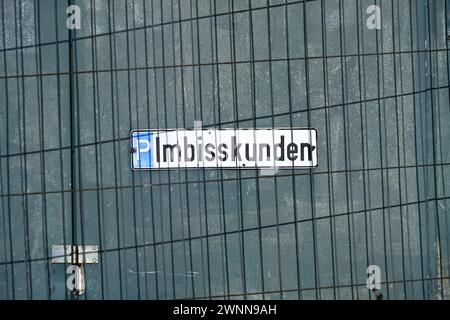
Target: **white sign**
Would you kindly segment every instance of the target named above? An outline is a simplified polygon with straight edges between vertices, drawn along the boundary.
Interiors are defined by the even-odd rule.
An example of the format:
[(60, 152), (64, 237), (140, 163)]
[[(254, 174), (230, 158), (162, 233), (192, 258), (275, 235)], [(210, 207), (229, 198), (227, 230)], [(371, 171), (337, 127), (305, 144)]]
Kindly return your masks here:
[(293, 167), (308, 168), (317, 166), (317, 129), (198, 129), (190, 130), (181, 129), (177, 130), (157, 131), (154, 130), (136, 131), (131, 132), (132, 154), (132, 170), (144, 170), (190, 168), (256, 168)]

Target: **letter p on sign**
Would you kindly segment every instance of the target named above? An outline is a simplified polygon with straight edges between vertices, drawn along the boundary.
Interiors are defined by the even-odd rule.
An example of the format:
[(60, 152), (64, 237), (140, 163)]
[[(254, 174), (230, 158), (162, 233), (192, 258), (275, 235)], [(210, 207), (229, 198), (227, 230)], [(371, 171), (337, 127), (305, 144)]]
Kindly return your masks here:
[(151, 148), (151, 144), (150, 140), (142, 138), (140, 138), (139, 137), (138, 142), (136, 145), (136, 160), (140, 161), (141, 156), (140, 155), (141, 153), (145, 153), (149, 152)]
[(137, 132), (132, 132), (132, 146), (133, 148), (132, 167), (136, 169), (144, 168), (148, 168), (152, 167), (153, 161), (153, 155), (152, 146), (153, 144), (152, 133), (146, 132), (141, 133)]

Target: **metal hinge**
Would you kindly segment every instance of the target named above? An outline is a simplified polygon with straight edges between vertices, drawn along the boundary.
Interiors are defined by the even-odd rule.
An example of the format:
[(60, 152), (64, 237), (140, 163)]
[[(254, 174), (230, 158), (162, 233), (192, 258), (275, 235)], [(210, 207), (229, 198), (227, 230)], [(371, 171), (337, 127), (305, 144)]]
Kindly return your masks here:
[(51, 262), (54, 264), (67, 264), (68, 266), (66, 272), (69, 276), (66, 282), (67, 289), (75, 296), (79, 296), (85, 292), (85, 273), (84, 264), (97, 264), (99, 260), (98, 253), (98, 245), (87, 245), (83, 246), (75, 245), (52, 245), (52, 257)]
[(73, 245), (52, 245), (52, 258), (51, 262), (54, 264), (69, 264), (74, 265), (93, 264), (97, 264), (99, 260), (98, 255), (98, 245), (87, 245), (83, 246)]

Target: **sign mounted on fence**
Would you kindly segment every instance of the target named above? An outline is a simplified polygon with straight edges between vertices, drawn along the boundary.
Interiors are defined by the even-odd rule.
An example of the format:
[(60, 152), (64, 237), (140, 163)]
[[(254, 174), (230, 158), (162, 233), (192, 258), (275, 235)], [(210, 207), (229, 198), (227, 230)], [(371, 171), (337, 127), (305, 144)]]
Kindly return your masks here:
[(132, 154), (131, 165), (133, 170), (147, 170), (193, 168), (243, 168), (248, 169), (257, 168), (290, 167), (309, 168), (317, 166), (317, 129), (195, 129), (191, 130), (179, 129), (177, 130), (140, 130), (131, 132)]

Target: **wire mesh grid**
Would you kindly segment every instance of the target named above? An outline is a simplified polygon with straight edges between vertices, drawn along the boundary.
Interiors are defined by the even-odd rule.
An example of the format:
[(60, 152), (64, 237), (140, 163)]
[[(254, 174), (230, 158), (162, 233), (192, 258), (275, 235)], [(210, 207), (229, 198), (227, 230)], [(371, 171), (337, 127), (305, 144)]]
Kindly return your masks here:
[[(449, 299), (449, 222), (450, 134), (448, 28), (448, 0), (323, 0), (301, 1), (273, 0), (78, 0), (3, 0), (0, 6), (0, 203), (0, 299), (73, 299), (67, 290), (64, 266), (51, 264), (51, 245), (96, 244), (100, 249), (99, 265), (86, 265), (86, 292), (79, 299), (374, 299), (366, 285), (368, 265), (379, 265), (382, 271), (382, 293), (386, 299)], [(308, 170), (291, 169), (274, 172), (256, 170), (184, 169), (156, 172), (133, 172), (130, 168), (130, 131), (136, 129), (194, 128), (196, 120), (206, 128), (317, 127), (319, 168)], [(68, 31), (66, 7), (77, 4), (81, 9), (81, 29)], [(381, 9), (381, 29), (367, 28), (368, 7), (375, 4)]]

